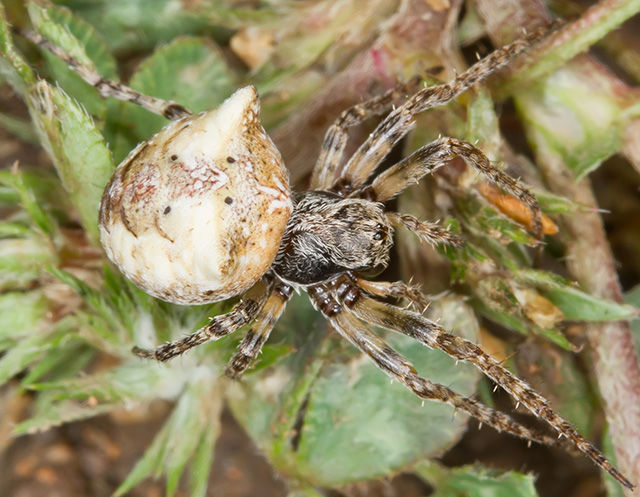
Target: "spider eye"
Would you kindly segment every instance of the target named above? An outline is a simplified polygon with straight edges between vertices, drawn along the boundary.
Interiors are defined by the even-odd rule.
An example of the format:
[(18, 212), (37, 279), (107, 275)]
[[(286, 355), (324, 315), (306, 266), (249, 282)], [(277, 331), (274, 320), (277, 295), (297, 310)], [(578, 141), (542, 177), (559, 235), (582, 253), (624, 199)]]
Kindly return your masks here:
[(377, 229), (376, 233), (373, 235), (373, 239), (377, 241), (386, 239), (387, 237), (387, 231), (381, 223), (378, 223), (376, 227)]

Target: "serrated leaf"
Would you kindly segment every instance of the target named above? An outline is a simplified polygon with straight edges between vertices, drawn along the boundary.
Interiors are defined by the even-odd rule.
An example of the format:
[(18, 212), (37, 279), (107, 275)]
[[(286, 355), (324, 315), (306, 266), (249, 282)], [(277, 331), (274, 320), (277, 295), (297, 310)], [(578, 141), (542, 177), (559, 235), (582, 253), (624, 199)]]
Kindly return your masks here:
[(67, 423), (84, 419), (106, 413), (112, 411), (116, 406), (109, 404), (105, 404), (93, 405), (89, 403), (82, 404), (72, 401), (55, 402), (51, 397), (45, 394), (39, 394), (36, 403), (36, 414), (25, 421), (18, 424), (13, 430), (13, 435), (19, 435), (32, 434), (45, 431), (53, 427)]
[(93, 243), (99, 244), (98, 223), (98, 208), (104, 187), (112, 173), (114, 168), (110, 152), (105, 145), (103, 137), (96, 129), (90, 117), (72, 100), (60, 90), (49, 86), (45, 81), (40, 81), (29, 92), (29, 105), (31, 115), (43, 145), (52, 159), (65, 189), (79, 214), (83, 225)]
[[(113, 80), (117, 79), (116, 62), (109, 52), (106, 44), (100, 37), (93, 27), (83, 20), (75, 16), (68, 10), (60, 7), (48, 5), (44, 7), (31, 1), (28, 5), (29, 13), (33, 24), (40, 34), (53, 43), (61, 48), (82, 64), (105, 77)], [(63, 61), (45, 51), (43, 55), (56, 82), (72, 97), (78, 100), (81, 104), (90, 114), (104, 117), (106, 110), (105, 103), (95, 88), (87, 83)]]
[(25, 238), (0, 239), (0, 289), (12, 289), (25, 288), (35, 280), (39, 278), (44, 268), (48, 264), (55, 263), (57, 259), (50, 246), (48, 241), (39, 236), (35, 235)]
[(24, 335), (29, 334), (36, 334), (47, 322), (47, 313), (49, 309), (47, 301), (42, 292), (36, 290), (28, 292), (8, 292), (0, 295), (0, 339), (10, 338), (15, 340)]
[[(191, 34), (195, 35), (212, 34), (227, 31), (222, 28), (210, 25), (210, 20), (197, 8), (201, 2), (194, 4), (164, 0), (138, 0), (133, 2), (129, 0), (93, 0), (89, 2), (82, 0), (58, 0), (56, 3), (65, 5), (97, 28), (109, 45), (112, 51), (144, 50), (172, 40), (177, 36)], [(228, 8), (219, 4), (218, 8)]]
[(203, 366), (194, 371), (187, 389), (183, 391), (170, 417), (134, 469), (116, 491), (115, 495), (123, 495), (145, 478), (152, 475), (167, 474), (167, 495), (174, 495), (188, 463), (194, 455), (198, 455), (198, 472), (204, 471), (205, 486), (202, 481), (204, 475), (197, 475), (191, 483), (197, 483), (199, 495), (206, 486), (209, 467), (203, 469), (202, 464), (207, 457), (199, 452), (205, 448), (212, 448), (219, 430), (219, 418), (222, 407), (222, 399), (219, 382), (211, 373), (209, 369)]
[[(159, 49), (141, 64), (130, 80), (131, 87), (145, 94), (178, 102), (194, 112), (198, 112), (214, 108), (231, 95), (234, 89), (233, 78), (219, 49), (209, 40), (198, 38), (180, 38)], [(108, 130), (114, 136), (109, 141), (115, 143), (115, 155), (120, 161), (140, 142), (149, 138), (167, 124), (167, 120), (163, 117), (151, 113), (133, 104), (123, 104), (123, 111), (117, 122), (122, 124), (122, 129)]]
[(188, 380), (189, 371), (165, 367), (149, 367), (148, 363), (140, 361), (132, 361), (97, 375), (61, 379), (56, 381), (25, 385), (27, 387), (38, 392), (35, 413), (31, 418), (21, 423), (15, 428), (14, 433), (21, 434), (37, 432), (68, 422), (83, 419), (107, 412), (131, 402), (150, 401), (156, 399), (174, 400), (179, 394)]
[(28, 186), (23, 174), (20, 170), (11, 176), (12, 184), (19, 196), (20, 203), (37, 228), (52, 239), (52, 241), (59, 239), (58, 227), (50, 216), (45, 210), (36, 196), (32, 188)]
[(54, 326), (39, 331), (19, 341), (6, 352), (0, 359), (0, 385), (5, 383), (9, 379), (23, 370), (38, 358), (42, 356), (51, 348), (55, 348), (59, 343), (71, 329), (71, 320), (67, 319), (59, 322)]
[(55, 348), (48, 351), (46, 355), (35, 364), (31, 366), (28, 372), (21, 382), (23, 386), (31, 385), (45, 377), (49, 380), (57, 380), (63, 378), (70, 378), (79, 373), (95, 357), (95, 349), (82, 343), (66, 343), (64, 347)]

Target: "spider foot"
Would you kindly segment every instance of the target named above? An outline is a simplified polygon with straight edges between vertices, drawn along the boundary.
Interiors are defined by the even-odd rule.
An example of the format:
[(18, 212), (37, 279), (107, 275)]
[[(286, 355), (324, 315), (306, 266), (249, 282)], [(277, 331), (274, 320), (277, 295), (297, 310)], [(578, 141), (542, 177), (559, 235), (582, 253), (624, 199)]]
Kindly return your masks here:
[(234, 355), (225, 368), (224, 372), (225, 376), (233, 380), (239, 380), (244, 372), (246, 371), (252, 361), (253, 357), (246, 354), (240, 353)]
[(135, 346), (134, 346), (131, 351), (133, 354), (139, 357), (146, 359), (157, 359), (156, 356), (155, 349), (145, 349)]
[(145, 349), (135, 346), (132, 349), (132, 353), (139, 357), (150, 360), (155, 360), (161, 362), (165, 362), (182, 353), (184, 351), (176, 347), (175, 343), (169, 342), (152, 349)]

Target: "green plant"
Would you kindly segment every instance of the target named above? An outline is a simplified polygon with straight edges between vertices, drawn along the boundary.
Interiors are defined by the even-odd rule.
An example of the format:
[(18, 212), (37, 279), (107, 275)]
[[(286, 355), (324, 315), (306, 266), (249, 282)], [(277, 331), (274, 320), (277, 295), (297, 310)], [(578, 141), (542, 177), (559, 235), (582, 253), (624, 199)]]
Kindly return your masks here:
[[(166, 399), (177, 402), (173, 412), (140, 462), (116, 492), (123, 495), (148, 475), (167, 476), (167, 494), (175, 494), (183, 473), (188, 473), (192, 495), (204, 495), (223, 402), (227, 402), (248, 433), (296, 492), (313, 494), (315, 488), (337, 487), (413, 467), (445, 496), (469, 481), (522, 495), (535, 495), (531, 475), (494, 475), (473, 466), (449, 470), (427, 462), (457, 441), (468, 422), (462, 415), (452, 421), (448, 406), (420, 402), (330, 335), (305, 299), (297, 299), (279, 324), (275, 344), (268, 345), (258, 366), (239, 385), (222, 380), (221, 371), (238, 341), (234, 338), (211, 344), (165, 367), (152, 366), (131, 356), (131, 346), (186, 334), (206, 322), (207, 316), (228, 309), (226, 302), (207, 308), (180, 308), (152, 300), (103, 263), (97, 236), (97, 205), (113, 168), (138, 142), (156, 132), (166, 121), (131, 104), (103, 99), (55, 57), (23, 47), (32, 57), (30, 64), (16, 47), (5, 18), (0, 33), (3, 76), (29, 107), (30, 122), (12, 121), (14, 131), (39, 140), (53, 162), (57, 174), (34, 163), (1, 172), (2, 200), (12, 213), (2, 224), (2, 324), (0, 377), (4, 382), (20, 373), (21, 389), (36, 392), (33, 416), (15, 427), (19, 435), (112, 411), (124, 405)], [(452, 31), (419, 30), (419, 41), (405, 32), (427, 7), (379, 0), (363, 14), (355, 1), (325, 2), (298, 5), (272, 3), (251, 11), (211, 1), (173, 11), (171, 2), (27, 3), (31, 27), (87, 65), (113, 80), (119, 75), (117, 53), (148, 51), (156, 44), (165, 43), (135, 68), (129, 84), (139, 91), (179, 102), (195, 111), (213, 108), (241, 84), (251, 81), (263, 94), (263, 123), (273, 134), (296, 182), (310, 170), (309, 157), (335, 114), (352, 103), (376, 80), (407, 79), (426, 68), (457, 60), (451, 49), (434, 52), (424, 46), (453, 47)], [(404, 209), (433, 219), (442, 216), (468, 240), (464, 251), (436, 254), (406, 238), (399, 239), (400, 270), (439, 292), (426, 259), (450, 270), (459, 293), (435, 301), (430, 313), (443, 316), (442, 326), (475, 340), (480, 315), (522, 334), (547, 340), (569, 351), (574, 347), (556, 326), (564, 320), (611, 321), (635, 317), (638, 310), (582, 289), (558, 275), (535, 269), (525, 245), (535, 246), (536, 240), (508, 216), (457, 185), (477, 182), (475, 177), (454, 172), (439, 179), (446, 193), (435, 193), (433, 183), (411, 190), (399, 200)], [(515, 100), (541, 163), (563, 163), (579, 178), (623, 146), (623, 130), (639, 111), (631, 95), (601, 90), (615, 83), (611, 76), (585, 79), (570, 63), (553, 76), (541, 77), (592, 41), (576, 37), (531, 54), (529, 63), (495, 85), (495, 93), (509, 92)], [(492, 159), (521, 164), (502, 139), (489, 92), (480, 90), (458, 102), (423, 116), (407, 147), (412, 150), (442, 134), (478, 141)], [(398, 337), (390, 341), (428, 377), (471, 396), (478, 388), (475, 371)], [(549, 386), (558, 408), (588, 434), (597, 402), (572, 360), (561, 354), (560, 369), (577, 381), (568, 392), (562, 382)], [(479, 2), (468, 14), (461, 32), (473, 34), (485, 29), (502, 44), (515, 34), (474, 16), (492, 19), (497, 9)], [(586, 203), (537, 188), (545, 212), (568, 217), (594, 214)], [(545, 106), (581, 124), (581, 141), (560, 135), (557, 121), (550, 122)], [(219, 46), (231, 46), (252, 70), (231, 64)], [(601, 37), (625, 17), (611, 14), (609, 24), (587, 26)], [(638, 11), (637, 1), (608, 7), (627, 16)], [(116, 365), (95, 369), (97, 355), (117, 357)], [(437, 25), (457, 14), (445, 10), (424, 23)], [(521, 173), (530, 184), (540, 180), (526, 162)], [(8, 2), (5, 10), (21, 20), (22, 9)], [(598, 120), (581, 106), (587, 100), (597, 107)], [(35, 65), (57, 85), (36, 79)], [(312, 137), (293, 150), (303, 132)], [(367, 64), (374, 52), (379, 65)]]

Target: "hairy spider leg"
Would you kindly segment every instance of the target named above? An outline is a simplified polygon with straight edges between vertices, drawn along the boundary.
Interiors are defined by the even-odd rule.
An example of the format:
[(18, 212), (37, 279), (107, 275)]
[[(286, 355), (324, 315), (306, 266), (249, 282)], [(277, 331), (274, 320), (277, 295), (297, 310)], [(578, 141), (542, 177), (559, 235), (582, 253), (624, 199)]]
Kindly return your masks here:
[(349, 276), (360, 288), (373, 295), (380, 297), (391, 297), (397, 299), (403, 299), (409, 302), (418, 310), (422, 312), (428, 307), (429, 303), (418, 286), (409, 285), (400, 281), (395, 282), (375, 281), (371, 281), (363, 278), (355, 272), (350, 272)]
[(256, 317), (253, 324), (238, 347), (238, 351), (231, 359), (225, 369), (226, 376), (235, 379), (239, 378), (248, 368), (260, 352), (267, 341), (274, 326), (279, 319), (293, 291), (292, 286), (282, 283), (276, 285), (268, 297), (264, 305)]
[(96, 71), (83, 64), (61, 48), (43, 37), (38, 33), (33, 31), (14, 26), (13, 30), (33, 43), (50, 52), (64, 62), (89, 84), (95, 87), (103, 97), (113, 97), (123, 101), (131, 102), (140, 106), (151, 112), (162, 116), (170, 120), (176, 120), (192, 115), (192, 112), (176, 102), (168, 101), (143, 94), (121, 83), (113, 81), (103, 77)]
[(390, 113), (375, 129), (347, 162), (339, 179), (335, 183), (333, 189), (339, 193), (348, 194), (351, 189), (359, 188), (387, 155), (395, 144), (408, 133), (413, 126), (417, 114), (433, 107), (445, 104), (507, 64), (516, 56), (547, 35), (555, 25), (540, 29), (495, 51), (469, 68), (449, 83), (421, 89), (402, 105)]
[(345, 110), (328, 129), (325, 135), (318, 158), (314, 167), (310, 184), (311, 189), (326, 190), (332, 185), (335, 179), (335, 173), (340, 163), (348, 138), (347, 130), (351, 127), (355, 126), (372, 116), (384, 114), (390, 110), (393, 102), (402, 97), (409, 91), (420, 83), (421, 77), (414, 77), (408, 81), (397, 85), (386, 92), (356, 105)]
[[(532, 215), (536, 236), (542, 237), (542, 213), (536, 197), (525, 188), (516, 180), (491, 164), (490, 160), (481, 150), (469, 143), (453, 138), (446, 137), (437, 140), (419, 149), (409, 156), (383, 172), (374, 179), (372, 184), (362, 189), (360, 193), (354, 192), (358, 196), (381, 202), (385, 202), (394, 197), (411, 185), (416, 183), (425, 176), (434, 172), (447, 164), (453, 159), (458, 157), (485, 177), (518, 199), (529, 208)], [(410, 228), (410, 223), (404, 227)]]
[(556, 438), (522, 425), (506, 414), (488, 407), (472, 399), (463, 396), (445, 386), (421, 377), (411, 363), (404, 358), (369, 329), (355, 314), (345, 311), (344, 307), (337, 300), (331, 289), (324, 285), (309, 288), (309, 293), (315, 305), (330, 322), (336, 331), (372, 360), (376, 365), (392, 378), (398, 381), (420, 398), (446, 403), (469, 414), (483, 423), (493, 427), (499, 431), (504, 431), (525, 439), (548, 445), (559, 445)]
[(335, 292), (339, 306), (343, 305), (356, 316), (364, 321), (408, 336), (430, 348), (442, 350), (455, 359), (471, 363), (505, 390), (514, 398), (534, 414), (548, 423), (562, 436), (567, 437), (579, 450), (626, 487), (630, 489), (634, 487), (605, 457), (600, 451), (574, 429), (569, 423), (550, 407), (549, 402), (526, 383), (518, 378), (505, 368), (477, 345), (463, 338), (448, 333), (440, 326), (416, 313), (383, 303), (366, 296), (355, 285), (343, 280)]
[(459, 248), (465, 244), (462, 238), (448, 230), (441, 227), (435, 223), (423, 222), (411, 215), (393, 212), (386, 212), (387, 218), (392, 225), (396, 227), (402, 227), (416, 234), (420, 239), (433, 245), (444, 244)]
[(269, 283), (265, 276), (243, 295), (241, 299), (229, 313), (215, 316), (208, 325), (181, 339), (163, 344), (153, 349), (144, 349), (137, 347), (132, 348), (133, 353), (145, 359), (153, 359), (164, 362), (184, 353), (192, 348), (207, 342), (217, 340), (234, 332), (241, 327), (253, 321), (265, 304), (269, 291)]

